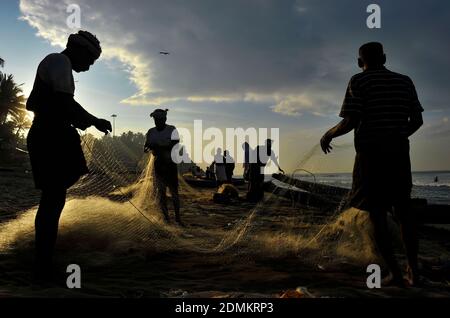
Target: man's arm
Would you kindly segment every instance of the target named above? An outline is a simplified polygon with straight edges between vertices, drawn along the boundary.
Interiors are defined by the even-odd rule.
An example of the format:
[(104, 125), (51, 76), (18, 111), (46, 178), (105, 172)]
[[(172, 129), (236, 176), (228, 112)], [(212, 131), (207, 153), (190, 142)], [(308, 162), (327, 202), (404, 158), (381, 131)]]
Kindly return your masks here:
[(274, 164), (278, 167), (279, 171), (283, 173), (283, 174), (285, 173), (284, 170), (282, 170), (279, 164), (278, 159), (276, 156), (275, 152), (272, 150), (270, 158)]
[(351, 117), (346, 117), (335, 126), (326, 132), (320, 141), (321, 147), (325, 154), (330, 153), (333, 148), (332, 148), (330, 144), (333, 139), (344, 135), (350, 132), (355, 129), (359, 121), (358, 119)]
[(75, 127), (84, 130), (91, 126), (95, 126), (98, 130), (106, 134), (112, 131), (111, 123), (106, 120), (97, 118), (85, 110), (79, 103), (75, 101), (74, 97), (70, 94), (64, 93), (57, 93), (57, 98), (58, 100), (64, 108), (64, 114), (69, 123)]
[(356, 128), (359, 123), (362, 113), (364, 101), (363, 96), (358, 83), (358, 78), (356, 74), (350, 79), (339, 116), (343, 118), (338, 124), (326, 132), (320, 141), (321, 147), (325, 154), (329, 153), (332, 149), (330, 144), (333, 139), (344, 135)]
[(149, 142), (149, 138), (150, 130), (147, 135), (147, 139), (144, 148), (144, 152), (154, 151), (156, 154), (166, 151), (172, 151), (173, 147), (177, 145), (180, 141), (178, 136), (178, 132), (175, 131), (172, 135), (170, 140), (162, 142), (157, 143), (155, 142)]
[(148, 145), (147, 141), (144, 146), (144, 152), (147, 153), (150, 151), (151, 151), (151, 147), (149, 143)]
[(171, 140), (169, 147), (171, 150), (175, 145), (179, 144), (180, 140), (178, 139), (174, 139), (176, 140)]
[(147, 153), (152, 150), (152, 146), (150, 142), (150, 135), (151, 131), (149, 130), (146, 135), (146, 138), (144, 146), (144, 152)]
[(410, 83), (411, 96), (410, 109), (410, 113), (408, 127), (408, 137), (409, 137), (415, 133), (423, 124), (423, 118), (422, 113), (424, 110), (419, 100), (417, 92), (412, 80), (409, 77), (407, 78)]
[(412, 136), (413, 134), (419, 130), (419, 129), (423, 124), (423, 117), (421, 112), (416, 112), (412, 114), (411, 114), (408, 125), (408, 137)]

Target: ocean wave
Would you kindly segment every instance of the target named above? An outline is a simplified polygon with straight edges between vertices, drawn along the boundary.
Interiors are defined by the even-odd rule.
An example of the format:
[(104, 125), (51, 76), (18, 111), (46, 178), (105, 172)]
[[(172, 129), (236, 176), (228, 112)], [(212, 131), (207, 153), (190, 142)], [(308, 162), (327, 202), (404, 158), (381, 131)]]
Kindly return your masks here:
[[(450, 183), (439, 183), (429, 182), (413, 181), (413, 185), (417, 187), (424, 187), (443, 188), (450, 188)], [(352, 180), (320, 180), (320, 179), (316, 182), (328, 185), (341, 186), (351, 185), (352, 184)]]
[(425, 187), (431, 187), (446, 188), (450, 188), (450, 183), (431, 183), (417, 182), (418, 181), (414, 182), (413, 183), (414, 186)]

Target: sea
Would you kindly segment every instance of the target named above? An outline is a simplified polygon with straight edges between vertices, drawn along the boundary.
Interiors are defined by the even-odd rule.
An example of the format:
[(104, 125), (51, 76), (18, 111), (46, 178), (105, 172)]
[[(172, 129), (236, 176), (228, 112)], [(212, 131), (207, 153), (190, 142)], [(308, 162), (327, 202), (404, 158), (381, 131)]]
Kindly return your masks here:
[[(414, 198), (426, 198), (429, 204), (445, 204), (450, 205), (450, 171), (431, 171), (427, 172), (412, 172), (413, 183), (412, 196)], [(325, 173), (321, 174), (296, 176), (299, 178), (306, 181), (315, 181), (319, 183), (341, 187), (350, 189), (352, 184), (352, 173)]]

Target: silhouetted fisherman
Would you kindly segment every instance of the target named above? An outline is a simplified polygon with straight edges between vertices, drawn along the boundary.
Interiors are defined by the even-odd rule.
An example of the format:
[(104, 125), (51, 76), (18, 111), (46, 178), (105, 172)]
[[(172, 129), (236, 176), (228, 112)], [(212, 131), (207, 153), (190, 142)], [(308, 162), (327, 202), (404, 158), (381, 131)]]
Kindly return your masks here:
[(88, 171), (76, 128), (84, 130), (93, 125), (100, 131), (106, 134), (112, 129), (109, 121), (97, 118), (90, 114), (79, 104), (74, 99), (75, 88), (72, 70), (78, 73), (87, 71), (101, 55), (100, 43), (94, 35), (83, 30), (69, 36), (66, 50), (61, 53), (51, 54), (44, 58), (38, 67), (33, 89), (27, 102), (27, 109), (33, 111), (35, 115), (32, 126), (27, 137), (28, 149), (36, 188), (42, 190), (41, 198), (35, 221), (36, 264), (35, 271), (37, 278), (46, 280), (52, 278), (52, 259), (57, 236), (59, 220), (65, 203), (67, 189)]
[(209, 166), (206, 168), (205, 175), (205, 179), (207, 180), (211, 180), (211, 170)]
[(179, 225), (183, 225), (180, 215), (180, 203), (178, 189), (178, 169), (177, 165), (172, 158), (172, 148), (179, 143), (179, 136), (175, 127), (171, 125), (167, 125), (167, 114), (168, 110), (156, 109), (150, 116), (154, 119), (155, 127), (150, 129), (147, 133), (144, 149), (145, 152), (151, 151), (155, 158), (154, 165), (154, 188), (157, 200), (166, 222), (170, 222), (167, 204), (167, 197), (166, 192), (168, 187), (171, 194), (175, 212), (175, 220)]
[(242, 145), (242, 146), (244, 153), (243, 173), (243, 177), (245, 181), (249, 181), (249, 177), (250, 159), (250, 155), (253, 151), (250, 146), (248, 142), (244, 142)]
[(232, 183), (232, 178), (234, 173), (235, 165), (234, 159), (233, 159), (229, 153), (230, 152), (226, 150), (225, 152), (224, 150), (224, 156), (225, 168), (227, 183)]
[(225, 158), (222, 153), (222, 149), (218, 148), (216, 151), (212, 165), (214, 167), (214, 171), (217, 187), (219, 187), (226, 182), (227, 182), (227, 178), (226, 169)]
[(215, 162), (212, 162), (210, 166), (209, 165), (210, 175), (210, 179), (216, 181), (215, 170)]
[(272, 148), (272, 139), (267, 139), (264, 146), (257, 146), (253, 154), (251, 153), (249, 154), (250, 160), (248, 176), (249, 174), (249, 182), (247, 196), (247, 200), (253, 202), (257, 202), (261, 201), (264, 197), (264, 169), (270, 159), (277, 166), (280, 172), (284, 173), (284, 171), (280, 168), (277, 157)]
[(392, 72), (385, 68), (386, 57), (381, 44), (372, 42), (360, 47), (358, 64), (364, 71), (352, 77), (349, 83), (340, 115), (343, 119), (339, 124), (328, 131), (321, 139), (321, 146), (325, 153), (331, 152), (331, 140), (355, 130), (354, 142), (356, 151), (350, 206), (369, 212), (374, 228), (375, 239), (380, 253), (385, 261), (390, 273), (383, 282), (399, 285), (404, 284), (401, 270), (395, 258), (387, 225), (387, 211), (393, 209), (400, 222), (402, 235), (408, 258), (408, 282), (413, 285), (417, 283), (418, 275), (418, 242), (416, 217), (410, 209), (410, 198), (412, 186), (411, 166), (409, 152), (409, 139), (423, 124), (422, 114), (423, 109), (419, 101), (413, 82), (409, 77)]

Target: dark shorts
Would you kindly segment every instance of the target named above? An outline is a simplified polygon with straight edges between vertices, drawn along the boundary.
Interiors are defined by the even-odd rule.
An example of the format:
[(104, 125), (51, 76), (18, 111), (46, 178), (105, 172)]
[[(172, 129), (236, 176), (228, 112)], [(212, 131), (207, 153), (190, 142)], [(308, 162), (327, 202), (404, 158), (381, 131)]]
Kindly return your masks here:
[(256, 202), (262, 200), (264, 197), (264, 180), (265, 176), (261, 171), (263, 166), (257, 163), (253, 163), (249, 165), (248, 177), (249, 181), (248, 185), (247, 200)]
[(67, 189), (78, 181), (80, 177), (88, 172), (88, 170), (81, 145), (81, 141), (76, 129), (70, 126), (59, 126), (33, 123), (27, 137), (27, 144), (35, 185), (39, 189)]
[(405, 149), (400, 147), (399, 149), (386, 150), (380, 151), (359, 151), (356, 156), (353, 173), (353, 183), (350, 200), (351, 206), (362, 210), (371, 211), (387, 210), (396, 206), (409, 204), (410, 200), (412, 185), (411, 166), (409, 152), (409, 148)]
[(169, 162), (170, 163), (155, 161), (155, 174), (154, 172), (155, 180), (155, 186), (159, 188), (164, 190), (168, 187), (171, 191), (177, 189), (179, 184), (178, 177), (178, 169), (176, 164)]

